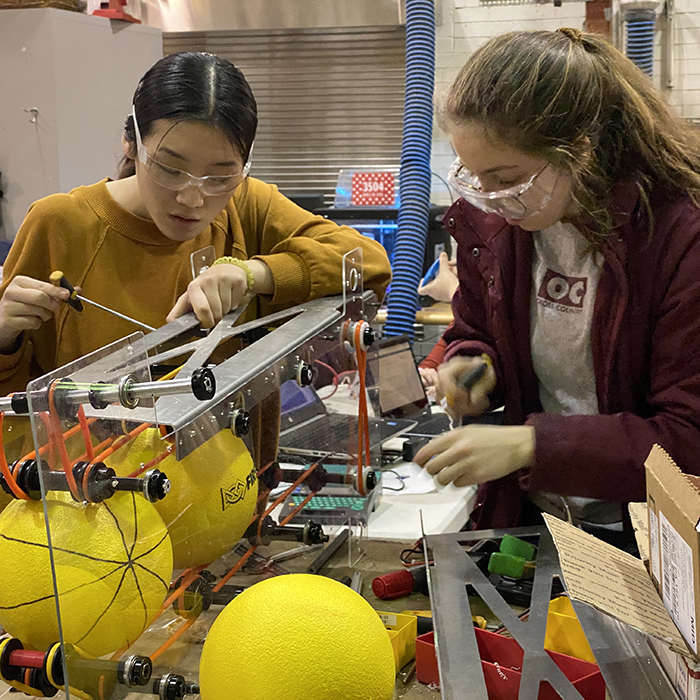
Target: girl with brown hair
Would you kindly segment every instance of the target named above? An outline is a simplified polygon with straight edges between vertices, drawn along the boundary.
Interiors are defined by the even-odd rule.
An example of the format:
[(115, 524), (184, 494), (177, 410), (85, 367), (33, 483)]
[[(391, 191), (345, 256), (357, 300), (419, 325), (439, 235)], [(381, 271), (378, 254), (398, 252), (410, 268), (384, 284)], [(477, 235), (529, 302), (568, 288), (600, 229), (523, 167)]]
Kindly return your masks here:
[[(456, 321), (446, 334), (448, 350), (439, 374), (441, 387), (457, 416), (475, 416), (502, 406), (505, 426), (467, 425), (432, 440), (416, 458), (443, 483), (482, 484), (473, 519), (478, 527), (503, 527), (531, 521), (542, 510), (565, 517), (611, 541), (625, 542), (628, 533), (625, 502), (645, 499), (644, 461), (654, 443), (660, 443), (686, 472), (700, 474), (700, 212), (700, 139), (692, 126), (673, 116), (646, 76), (601, 36), (563, 29), (505, 34), (493, 39), (473, 54), (449, 90), (441, 117), (458, 157), (451, 169), (451, 180), (462, 197), (443, 218), (458, 244), (459, 288), (452, 302)], [(483, 361), (489, 357), (485, 373), (469, 391), (460, 387), (460, 380)]]

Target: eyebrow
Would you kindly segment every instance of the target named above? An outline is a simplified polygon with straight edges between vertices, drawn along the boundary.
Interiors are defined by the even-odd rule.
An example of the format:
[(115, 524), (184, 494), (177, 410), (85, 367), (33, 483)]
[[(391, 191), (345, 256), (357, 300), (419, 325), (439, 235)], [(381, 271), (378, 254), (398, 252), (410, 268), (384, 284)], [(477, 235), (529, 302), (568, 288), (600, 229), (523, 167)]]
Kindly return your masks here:
[[(174, 158), (182, 161), (186, 161), (186, 158), (180, 154), (174, 151), (166, 146), (161, 146), (158, 150), (167, 154)], [(213, 167), (226, 167), (239, 166), (240, 164), (235, 161), (226, 161), (224, 162), (213, 163)]]
[(497, 166), (483, 171), (482, 175), (491, 174), (499, 171), (506, 170), (510, 170), (519, 168), (522, 166), (514, 165), (503, 165), (501, 166)]

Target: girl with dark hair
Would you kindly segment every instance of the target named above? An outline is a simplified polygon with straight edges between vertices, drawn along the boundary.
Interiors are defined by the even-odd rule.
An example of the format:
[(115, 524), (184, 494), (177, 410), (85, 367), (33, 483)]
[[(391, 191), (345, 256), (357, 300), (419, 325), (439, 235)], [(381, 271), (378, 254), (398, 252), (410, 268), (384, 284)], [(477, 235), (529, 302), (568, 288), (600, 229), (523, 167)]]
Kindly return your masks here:
[[(416, 458), (443, 483), (482, 484), (473, 518), (477, 527), (508, 527), (534, 519), (543, 510), (567, 518), (611, 541), (626, 542), (629, 532), (624, 503), (645, 499), (644, 462), (653, 444), (658, 443), (689, 473), (700, 474), (700, 283), (700, 139), (694, 128), (673, 116), (646, 76), (601, 36), (565, 29), (505, 34), (488, 42), (471, 56), (447, 94), (441, 118), (458, 156), (450, 172), (461, 198), (443, 218), (458, 244), (459, 288), (453, 300), (455, 322), (445, 335), (448, 348), (438, 379), (457, 416), (475, 416), (502, 406), (505, 425), (466, 425), (430, 442)], [(484, 376), (468, 391), (459, 381), (480, 363), (488, 356)]]
[[(64, 304), (67, 292), (48, 283), (52, 270), (59, 270), (89, 298), (156, 328), (192, 309), (205, 327), (212, 326), (251, 293), (259, 295), (246, 312), (245, 320), (318, 297), (341, 292), (342, 255), (358, 246), (363, 249), (365, 285), (382, 296), (390, 278), (389, 261), (381, 246), (351, 229), (307, 213), (280, 194), (274, 186), (247, 177), (257, 124), (256, 102), (243, 74), (228, 61), (206, 53), (179, 53), (161, 59), (147, 72), (138, 85), (122, 139), (124, 154), (120, 177), (45, 198), (31, 207), (4, 266), (4, 281), (0, 291), (0, 393), (23, 389), (29, 380), (137, 330), (133, 325), (88, 305), (80, 315)], [(190, 254), (208, 246), (214, 246), (218, 262), (192, 281)]]

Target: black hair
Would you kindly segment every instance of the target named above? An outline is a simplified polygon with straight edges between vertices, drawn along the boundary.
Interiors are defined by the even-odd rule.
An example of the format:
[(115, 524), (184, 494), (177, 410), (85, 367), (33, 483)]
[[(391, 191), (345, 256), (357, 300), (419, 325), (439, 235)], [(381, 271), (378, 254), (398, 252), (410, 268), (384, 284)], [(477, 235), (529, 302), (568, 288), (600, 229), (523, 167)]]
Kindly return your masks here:
[[(199, 121), (219, 128), (228, 138), (245, 163), (249, 158), (257, 127), (257, 105), (251, 89), (242, 72), (229, 61), (208, 53), (192, 52), (182, 52), (166, 56), (151, 67), (139, 82), (134, 95), (133, 101), (142, 140), (151, 132), (154, 122), (161, 119), (186, 120)], [(125, 156), (120, 163), (119, 179), (135, 175), (135, 165), (132, 157)], [(136, 141), (133, 119), (130, 114), (125, 123), (124, 136), (131, 145), (135, 157)]]

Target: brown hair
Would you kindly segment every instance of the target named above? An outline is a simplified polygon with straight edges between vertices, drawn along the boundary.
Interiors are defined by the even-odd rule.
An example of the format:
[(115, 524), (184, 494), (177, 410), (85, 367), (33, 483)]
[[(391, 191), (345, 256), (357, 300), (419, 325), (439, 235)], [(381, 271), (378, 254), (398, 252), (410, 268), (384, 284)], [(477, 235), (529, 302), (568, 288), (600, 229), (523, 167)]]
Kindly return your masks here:
[(700, 133), (692, 125), (674, 116), (663, 98), (653, 88), (648, 77), (603, 37), (568, 28), (555, 31), (512, 32), (495, 37), (473, 53), (450, 88), (440, 112), (444, 130), (470, 121), (484, 127), (489, 133), (524, 152), (541, 156), (572, 174), (574, 198), (581, 208), (583, 233), (598, 245), (613, 230), (611, 189), (614, 184), (630, 179), (636, 182), (652, 230), (650, 199), (654, 188), (660, 187), (676, 194), (686, 193), (700, 203)]

